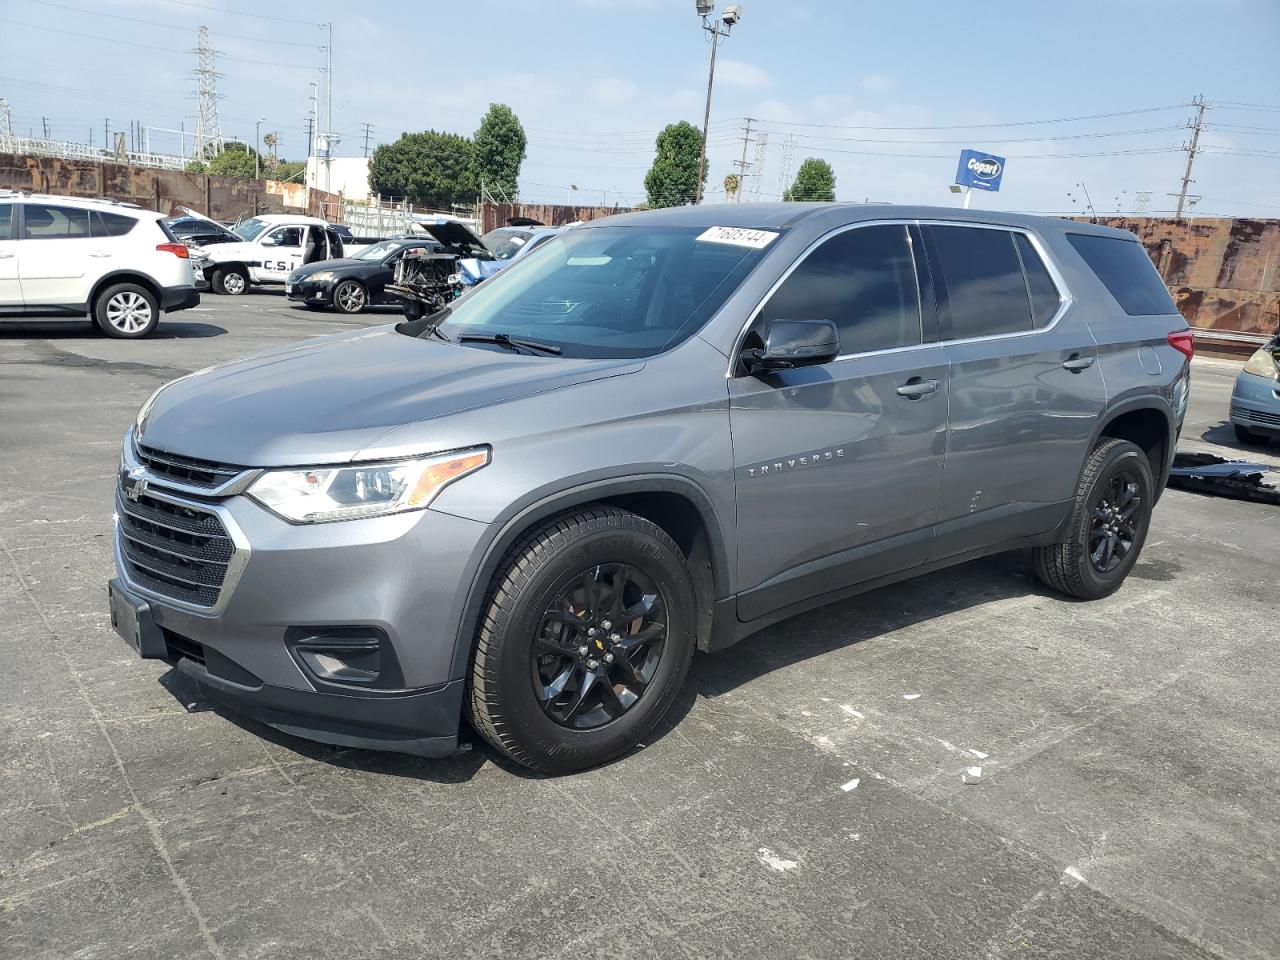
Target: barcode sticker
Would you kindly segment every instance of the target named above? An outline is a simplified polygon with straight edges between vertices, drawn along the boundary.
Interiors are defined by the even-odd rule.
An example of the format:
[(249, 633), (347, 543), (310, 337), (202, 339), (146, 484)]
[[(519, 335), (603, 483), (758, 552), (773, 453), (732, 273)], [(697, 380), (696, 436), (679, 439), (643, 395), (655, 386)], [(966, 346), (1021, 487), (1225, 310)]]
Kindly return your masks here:
[(763, 249), (779, 235), (774, 231), (756, 229), (715, 226), (709, 228), (696, 238), (700, 241), (728, 244), (756, 249)]

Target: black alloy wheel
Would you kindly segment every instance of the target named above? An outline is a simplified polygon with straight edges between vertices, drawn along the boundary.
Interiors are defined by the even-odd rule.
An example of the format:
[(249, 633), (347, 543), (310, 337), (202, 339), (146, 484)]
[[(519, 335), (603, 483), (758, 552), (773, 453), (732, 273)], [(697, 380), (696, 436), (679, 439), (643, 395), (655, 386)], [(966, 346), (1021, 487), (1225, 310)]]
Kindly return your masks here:
[(1088, 545), (1091, 564), (1098, 573), (1109, 574), (1120, 566), (1132, 549), (1137, 536), (1137, 527), (1143, 500), (1140, 490), (1141, 481), (1132, 469), (1121, 469), (1111, 476), (1108, 483), (1099, 486), (1097, 499), (1093, 507), (1093, 516)]
[(665, 597), (652, 579), (628, 563), (600, 564), (571, 578), (561, 589), (546, 612), (532, 648), (532, 674), (536, 700), (549, 718), (563, 726), (579, 730), (596, 729), (619, 718), (639, 702), (655, 676), (664, 650), (667, 633)]

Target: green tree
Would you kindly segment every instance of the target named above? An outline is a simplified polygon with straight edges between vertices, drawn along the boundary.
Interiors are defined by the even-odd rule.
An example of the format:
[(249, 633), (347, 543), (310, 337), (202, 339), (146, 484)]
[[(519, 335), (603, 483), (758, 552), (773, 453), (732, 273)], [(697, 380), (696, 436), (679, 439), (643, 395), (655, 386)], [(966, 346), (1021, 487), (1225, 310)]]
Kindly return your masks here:
[(207, 172), (207, 167), (204, 161), (197, 159), (190, 160), (184, 169), (188, 173), (200, 174)]
[(476, 190), (472, 175), (474, 149), (471, 140), (458, 135), (432, 131), (405, 133), (395, 142), (377, 147), (370, 161), (369, 186), (374, 193), (396, 198), (404, 198), (413, 204), (447, 210), (453, 203), (473, 202)]
[[(656, 137), (656, 156), (645, 178), (645, 186), (650, 206), (655, 208), (689, 204), (693, 202), (698, 186), (699, 155), (702, 143), (701, 133), (687, 121), (680, 121), (664, 128)], [(705, 186), (706, 173), (704, 169), (702, 179)]]
[(829, 163), (817, 158), (806, 158), (799, 168), (792, 186), (783, 195), (784, 201), (835, 201), (835, 175)]
[(732, 173), (725, 176), (723, 184), (726, 196), (726, 200), (731, 201), (735, 198), (739, 191), (741, 186), (741, 177), (737, 174)]
[(208, 161), (207, 172), (214, 175), (227, 176), (251, 179), (255, 177), (255, 153), (247, 145), (237, 142), (226, 142), (223, 151)]
[(300, 181), (306, 169), (306, 165), (305, 161), (292, 161), (280, 160), (274, 172), (274, 178), (279, 181), (292, 181), (296, 180)]
[(489, 108), (474, 136), (474, 163), (473, 178), (477, 187), (482, 185), (494, 194), (500, 194), (512, 199), (516, 197), (521, 164), (526, 155), (527, 139), (521, 123), (509, 106), (491, 103)]

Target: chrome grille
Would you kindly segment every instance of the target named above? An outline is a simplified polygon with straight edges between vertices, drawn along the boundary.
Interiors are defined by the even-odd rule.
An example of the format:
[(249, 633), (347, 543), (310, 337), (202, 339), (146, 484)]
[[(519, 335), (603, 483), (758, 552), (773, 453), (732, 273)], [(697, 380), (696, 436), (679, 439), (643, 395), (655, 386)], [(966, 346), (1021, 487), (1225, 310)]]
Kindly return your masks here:
[(124, 496), (117, 497), (118, 531), (120, 551), (130, 579), (157, 594), (200, 607), (212, 607), (217, 601), (235, 550), (233, 543), (217, 514), (193, 504), (177, 503), (143, 492), (134, 500)]
[(164, 452), (139, 443), (135, 451), (137, 459), (154, 476), (168, 479), (188, 485), (212, 489), (221, 486), (245, 471), (243, 466), (221, 463)]

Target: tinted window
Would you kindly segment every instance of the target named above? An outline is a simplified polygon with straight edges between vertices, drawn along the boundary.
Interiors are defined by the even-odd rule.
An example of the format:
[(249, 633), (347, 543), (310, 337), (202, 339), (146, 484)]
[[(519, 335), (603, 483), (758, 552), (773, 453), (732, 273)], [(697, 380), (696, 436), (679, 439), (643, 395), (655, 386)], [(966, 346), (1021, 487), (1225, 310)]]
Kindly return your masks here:
[(927, 227), (942, 282), (938, 287), (940, 317), (944, 338), (959, 339), (1029, 331), (1032, 325), (1027, 287), (1011, 233), (1003, 230), (965, 227)]
[(285, 247), (301, 247), (301, 228), (289, 227), (275, 231), (271, 235), (277, 242), (276, 246)]
[(90, 236), (89, 221), (89, 213), (87, 209), (61, 207), (34, 204), (25, 204), (25, 234), (28, 239), (49, 239), (86, 238)]
[(1015, 241), (1022, 263), (1026, 279), (1027, 288), (1030, 295), (1035, 327), (1044, 327), (1050, 322), (1060, 306), (1061, 299), (1060, 294), (1040, 256), (1028, 237), (1022, 234), (1014, 234)]
[(0, 240), (10, 240), (12, 217), (12, 204), (0, 204)]
[(839, 329), (839, 353), (850, 354), (913, 345), (921, 343), (920, 313), (917, 286), (906, 226), (886, 225), (850, 229), (825, 241), (804, 259), (771, 297), (761, 312), (762, 319), (832, 320)]
[(93, 216), (92, 228), (94, 237), (122, 236), (128, 233), (137, 222), (134, 218), (118, 214), (94, 211)]
[(1177, 311), (1164, 284), (1142, 245), (1136, 241), (1068, 233), (1068, 240), (1123, 308), (1128, 315), (1173, 314)]

